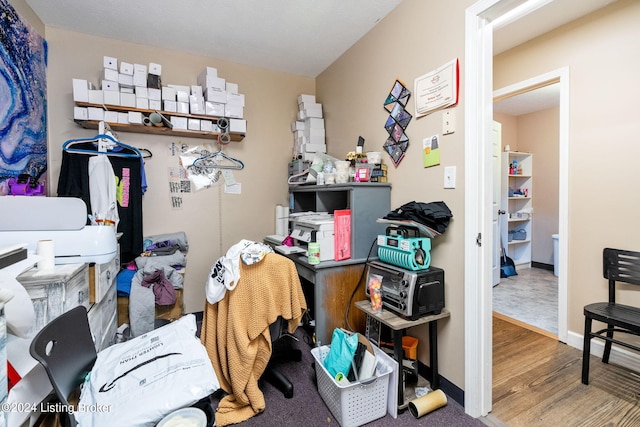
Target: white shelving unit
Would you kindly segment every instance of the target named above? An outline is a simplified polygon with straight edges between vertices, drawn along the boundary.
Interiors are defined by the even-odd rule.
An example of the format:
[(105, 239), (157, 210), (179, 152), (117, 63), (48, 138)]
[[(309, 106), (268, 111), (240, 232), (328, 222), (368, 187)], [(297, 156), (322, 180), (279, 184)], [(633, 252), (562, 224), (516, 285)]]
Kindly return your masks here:
[(533, 193), (532, 189), (533, 175), (533, 157), (531, 153), (519, 152), (504, 152), (502, 159), (502, 208), (505, 212), (506, 221), (502, 222), (501, 230), (503, 242), (507, 243), (507, 253), (513, 260), (517, 267), (531, 267), (531, 243), (533, 208)]

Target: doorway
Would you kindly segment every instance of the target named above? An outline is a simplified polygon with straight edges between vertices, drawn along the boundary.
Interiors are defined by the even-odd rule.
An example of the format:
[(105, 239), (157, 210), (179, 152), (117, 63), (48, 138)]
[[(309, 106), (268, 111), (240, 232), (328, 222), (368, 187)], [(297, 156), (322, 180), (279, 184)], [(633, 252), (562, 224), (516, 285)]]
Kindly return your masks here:
[[(465, 112), (465, 201), (465, 413), (475, 417), (487, 415), (491, 411), (492, 357), (492, 318), (492, 256), (495, 236), (492, 232), (492, 204), (490, 198), (492, 194), (492, 124), (493, 112), (492, 101), (495, 95), (492, 90), (493, 32), (498, 19), (512, 23), (549, 2), (534, 0), (514, 3), (508, 0), (479, 1), (466, 10), (465, 34), (466, 58), (465, 83), (467, 90)], [(568, 187), (567, 159), (568, 155), (568, 69), (556, 70), (547, 81), (558, 78), (564, 95), (560, 103), (560, 178), (559, 265), (567, 265), (568, 213), (567, 191)], [(566, 306), (566, 270), (560, 267), (559, 283), (565, 290), (559, 292), (559, 306), (564, 307), (559, 316), (559, 340), (566, 341), (567, 331)]]
[[(498, 165), (500, 181), (496, 182), (494, 169), (494, 186), (500, 187), (501, 199), (500, 211), (501, 223), (499, 245), (504, 247), (505, 254), (503, 258), (515, 263), (515, 267), (504, 270), (513, 274), (504, 275), (493, 288), (493, 312), (504, 319), (557, 339), (558, 333), (558, 312), (563, 309), (558, 306), (558, 267), (554, 256), (559, 224), (559, 126), (560, 84), (558, 79), (530, 87), (519, 83), (515, 88), (498, 90), (501, 96), (494, 98), (494, 121), (501, 124), (499, 147), (503, 161)], [(517, 159), (524, 160), (524, 173), (510, 170)], [(494, 238), (494, 244), (498, 247), (498, 238)]]

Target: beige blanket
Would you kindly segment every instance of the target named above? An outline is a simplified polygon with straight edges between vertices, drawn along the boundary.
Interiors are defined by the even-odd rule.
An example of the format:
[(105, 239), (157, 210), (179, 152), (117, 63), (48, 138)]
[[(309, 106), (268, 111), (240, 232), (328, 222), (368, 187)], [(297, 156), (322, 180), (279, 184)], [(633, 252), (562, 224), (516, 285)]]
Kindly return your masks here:
[(234, 291), (227, 291), (224, 298), (216, 304), (206, 303), (200, 339), (206, 348), (222, 389), (228, 394), (219, 403), (216, 413), (216, 426), (224, 426), (241, 422), (265, 410), (264, 396), (258, 386), (258, 381), (265, 369), (270, 358), (272, 349), (269, 325), (280, 316), (288, 320), (289, 333), (295, 331), (307, 307), (295, 265), (290, 259), (278, 254), (270, 253), (261, 261), (252, 265), (240, 264), (240, 279)]

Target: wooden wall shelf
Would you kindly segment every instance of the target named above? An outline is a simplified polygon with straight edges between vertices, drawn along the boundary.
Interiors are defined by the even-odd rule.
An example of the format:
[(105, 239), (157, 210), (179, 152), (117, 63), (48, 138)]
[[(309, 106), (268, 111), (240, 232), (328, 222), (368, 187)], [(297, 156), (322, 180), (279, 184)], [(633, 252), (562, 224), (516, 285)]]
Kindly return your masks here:
[[(147, 126), (135, 124), (122, 124), (107, 122), (114, 131), (142, 133), (160, 135), (212, 139), (217, 140), (220, 133), (216, 132), (176, 129), (171, 129), (167, 127)], [(147, 115), (156, 111), (154, 110), (139, 109), (113, 105), (103, 105), (80, 102), (75, 102), (78, 107), (92, 107), (103, 108), (108, 111), (129, 112), (140, 112)], [(164, 116), (176, 116), (206, 120), (216, 121), (219, 117), (213, 116), (185, 114), (183, 113), (171, 113), (160, 111)], [(93, 120), (74, 120), (77, 124), (86, 129), (98, 129), (99, 125), (99, 121)], [(239, 142), (244, 139), (246, 134), (230, 132), (231, 141)]]

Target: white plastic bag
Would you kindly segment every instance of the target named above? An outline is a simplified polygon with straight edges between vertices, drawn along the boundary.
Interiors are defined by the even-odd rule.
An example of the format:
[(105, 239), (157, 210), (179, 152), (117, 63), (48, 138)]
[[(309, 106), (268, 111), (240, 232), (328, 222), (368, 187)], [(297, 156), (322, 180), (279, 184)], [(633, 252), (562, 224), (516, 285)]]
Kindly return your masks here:
[(154, 426), (167, 414), (179, 408), (189, 406), (219, 389), (219, 383), (205, 348), (195, 334), (196, 330), (195, 315), (189, 314), (172, 323), (123, 343), (116, 344), (100, 352), (89, 378), (85, 381), (75, 417), (81, 427), (119, 426)]

